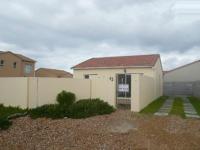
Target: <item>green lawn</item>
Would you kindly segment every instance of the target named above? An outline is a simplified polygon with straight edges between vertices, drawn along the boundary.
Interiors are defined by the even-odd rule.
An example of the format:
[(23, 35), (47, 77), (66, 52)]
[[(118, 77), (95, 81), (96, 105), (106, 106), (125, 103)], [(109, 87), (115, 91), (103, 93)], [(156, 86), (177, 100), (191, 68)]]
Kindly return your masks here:
[(163, 96), (159, 97), (159, 98), (155, 100), (142, 110), (141, 109), (140, 113), (145, 114), (153, 114), (158, 111), (163, 104), (168, 98), (167, 96)]
[(191, 104), (192, 104), (196, 111), (197, 111), (198, 115), (200, 115), (200, 98), (194, 97), (188, 97), (188, 99), (189, 99)]
[(175, 97), (174, 100), (173, 105), (170, 112), (171, 115), (175, 115), (179, 116), (183, 118), (185, 118), (184, 108), (183, 103), (183, 101), (181, 97)]

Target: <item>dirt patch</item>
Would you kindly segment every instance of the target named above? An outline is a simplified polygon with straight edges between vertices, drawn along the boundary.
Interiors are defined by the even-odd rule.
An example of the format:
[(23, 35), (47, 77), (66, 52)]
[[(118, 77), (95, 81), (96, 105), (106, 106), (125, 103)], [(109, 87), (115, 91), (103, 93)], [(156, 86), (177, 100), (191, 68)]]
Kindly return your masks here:
[(147, 116), (135, 114), (125, 110), (120, 110), (110, 115), (98, 116), (85, 119), (65, 119), (53, 120), (44, 118), (33, 120), (28, 117), (24, 117), (13, 120), (13, 124), (9, 130), (5, 131), (0, 131), (0, 148), (5, 150), (16, 149), (22, 150), (27, 149), (31, 150), (56, 149), (84, 150), (93, 149), (99, 150), (122, 149), (133, 149), (172, 150), (176, 150), (200, 149), (200, 120), (196, 119), (182, 119), (175, 116), (167, 117)]

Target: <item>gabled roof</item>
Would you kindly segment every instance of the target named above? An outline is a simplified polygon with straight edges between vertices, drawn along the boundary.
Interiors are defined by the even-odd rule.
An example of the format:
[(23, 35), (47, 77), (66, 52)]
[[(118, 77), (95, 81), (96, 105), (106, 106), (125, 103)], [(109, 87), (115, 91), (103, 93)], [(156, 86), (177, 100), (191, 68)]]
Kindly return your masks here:
[(98, 68), (113, 68), (130, 67), (153, 67), (156, 63), (159, 57), (161, 56), (158, 54), (153, 54), (151, 55), (142, 55), (128, 56), (124, 56), (108, 57), (92, 58), (72, 67), (72, 69), (81, 69)]
[(199, 63), (200, 61), (200, 60), (199, 60), (192, 62), (184, 65), (176, 68), (168, 71), (164, 71), (164, 74), (166, 74), (179, 69), (184, 68), (188, 66), (192, 65), (196, 63)]
[(36, 61), (30, 58), (20, 54), (14, 53), (10, 51), (0, 51), (0, 54), (6, 53), (10, 53), (10, 54), (14, 55), (23, 61), (32, 62), (36, 62)]
[(36, 70), (36, 75), (37, 77), (37, 73), (42, 72), (50, 76), (65, 77), (67, 77), (72, 78), (73, 76), (74, 75), (66, 71), (62, 70), (55, 69), (45, 68), (40, 68)]

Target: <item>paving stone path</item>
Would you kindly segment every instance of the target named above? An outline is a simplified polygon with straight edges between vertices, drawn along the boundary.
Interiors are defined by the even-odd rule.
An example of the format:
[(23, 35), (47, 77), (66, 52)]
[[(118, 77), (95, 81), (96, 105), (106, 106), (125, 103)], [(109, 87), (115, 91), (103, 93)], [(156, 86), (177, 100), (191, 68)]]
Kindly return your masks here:
[[(186, 117), (191, 118), (200, 118), (200, 117), (197, 113), (195, 109), (187, 97), (184, 96), (182, 97), (183, 101), (184, 110)], [(169, 113), (173, 105), (173, 101), (174, 99), (172, 98), (168, 98), (170, 99), (167, 99), (163, 105), (159, 110), (158, 112), (154, 113), (154, 115), (161, 116), (167, 116)]]
[(170, 98), (166, 100), (163, 105), (159, 110), (158, 112), (154, 113), (154, 115), (161, 116), (167, 116), (169, 113), (173, 104), (173, 100), (174, 99)]
[(184, 107), (184, 110), (186, 117), (199, 118), (200, 118), (200, 117), (197, 113), (193, 106), (190, 102), (187, 97), (184, 97), (182, 98), (184, 103), (183, 102)]

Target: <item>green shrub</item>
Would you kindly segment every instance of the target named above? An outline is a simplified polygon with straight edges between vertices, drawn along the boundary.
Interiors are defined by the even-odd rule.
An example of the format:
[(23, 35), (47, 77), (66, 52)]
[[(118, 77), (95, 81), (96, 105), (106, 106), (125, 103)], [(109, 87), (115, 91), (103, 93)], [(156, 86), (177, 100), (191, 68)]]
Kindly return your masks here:
[(66, 108), (67, 108), (75, 102), (75, 94), (70, 92), (63, 91), (57, 95), (57, 101), (59, 104), (60, 105)]
[(9, 106), (5, 106), (2, 104), (0, 104), (0, 117), (7, 117), (13, 114), (18, 113), (23, 113), (27, 110), (22, 109), (18, 107)]
[(1, 117), (0, 120), (0, 129), (5, 130), (9, 128), (12, 124), (13, 123), (6, 118), (8, 117)]
[(58, 118), (63, 118), (65, 115), (65, 110), (62, 108), (57, 104), (46, 104), (48, 105), (44, 105), (36, 108), (30, 109), (28, 113), (30, 116), (30, 117), (34, 119), (37, 118), (43, 117), (55, 119)]
[(70, 118), (84, 118), (92, 116), (107, 114), (109, 114), (115, 111), (115, 109), (106, 102), (103, 101), (99, 99), (83, 99), (73, 104), (69, 107), (69, 111), (68, 114)]

